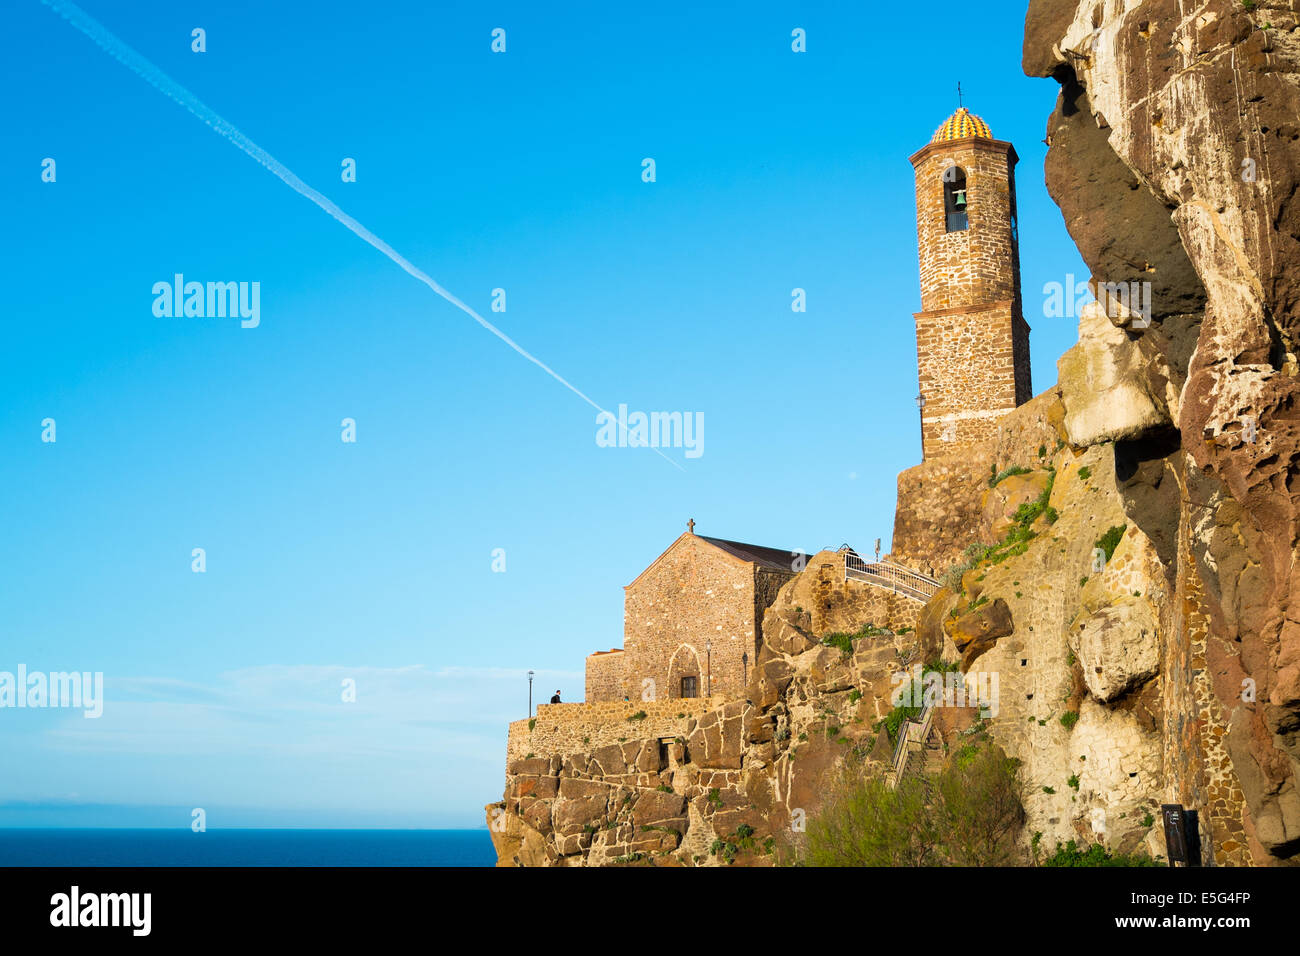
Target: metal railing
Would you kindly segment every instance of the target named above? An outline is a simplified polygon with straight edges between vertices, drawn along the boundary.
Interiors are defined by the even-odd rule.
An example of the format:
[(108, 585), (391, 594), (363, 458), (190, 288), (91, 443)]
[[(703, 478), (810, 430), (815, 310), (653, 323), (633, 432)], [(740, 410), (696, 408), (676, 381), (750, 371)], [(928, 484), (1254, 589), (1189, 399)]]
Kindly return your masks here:
[(844, 551), (845, 580), (856, 580), (888, 588), (923, 603), (929, 600), (942, 586), (941, 582), (915, 571), (887, 562), (865, 562), (853, 551)]

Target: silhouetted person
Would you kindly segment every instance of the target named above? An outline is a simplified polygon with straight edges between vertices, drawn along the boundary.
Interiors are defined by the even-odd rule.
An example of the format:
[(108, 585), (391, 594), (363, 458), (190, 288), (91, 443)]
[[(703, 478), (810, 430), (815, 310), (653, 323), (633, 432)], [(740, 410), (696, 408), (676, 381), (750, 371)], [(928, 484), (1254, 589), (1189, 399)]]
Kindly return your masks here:
[(561, 703), (560, 690), (557, 690), (550, 700), (550, 704), (557, 704)]

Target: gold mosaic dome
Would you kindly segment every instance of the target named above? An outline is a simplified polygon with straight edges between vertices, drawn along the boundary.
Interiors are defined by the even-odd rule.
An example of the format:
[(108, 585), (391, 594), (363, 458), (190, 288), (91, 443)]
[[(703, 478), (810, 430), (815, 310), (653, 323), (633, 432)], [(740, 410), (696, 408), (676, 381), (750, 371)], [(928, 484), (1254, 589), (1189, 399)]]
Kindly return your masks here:
[(992, 139), (991, 131), (983, 119), (969, 112), (966, 108), (961, 107), (936, 131), (930, 142), (935, 143), (973, 137), (980, 137)]

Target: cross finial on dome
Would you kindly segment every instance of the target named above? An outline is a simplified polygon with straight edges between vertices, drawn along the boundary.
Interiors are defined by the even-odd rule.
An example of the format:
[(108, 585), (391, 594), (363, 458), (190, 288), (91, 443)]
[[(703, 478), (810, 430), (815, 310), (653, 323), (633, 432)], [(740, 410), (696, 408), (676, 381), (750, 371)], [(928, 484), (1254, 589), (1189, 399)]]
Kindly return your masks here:
[(959, 104), (959, 109), (963, 108), (961, 84), (959, 80), (957, 84), (957, 89)]

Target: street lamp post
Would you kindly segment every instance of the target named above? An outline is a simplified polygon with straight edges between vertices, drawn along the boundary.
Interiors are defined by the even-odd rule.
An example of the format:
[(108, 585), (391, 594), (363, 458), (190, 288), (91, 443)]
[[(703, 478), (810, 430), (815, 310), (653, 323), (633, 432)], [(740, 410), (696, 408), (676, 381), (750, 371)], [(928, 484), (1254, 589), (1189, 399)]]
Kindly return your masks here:
[(528, 670), (528, 676), (529, 692), (528, 696), (529, 702), (528, 710), (529, 718), (531, 719), (533, 713), (532, 696), (532, 687), (534, 674), (534, 670)]
[(707, 683), (707, 689), (706, 696), (712, 696), (711, 669), (711, 640), (706, 639)]

